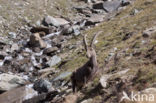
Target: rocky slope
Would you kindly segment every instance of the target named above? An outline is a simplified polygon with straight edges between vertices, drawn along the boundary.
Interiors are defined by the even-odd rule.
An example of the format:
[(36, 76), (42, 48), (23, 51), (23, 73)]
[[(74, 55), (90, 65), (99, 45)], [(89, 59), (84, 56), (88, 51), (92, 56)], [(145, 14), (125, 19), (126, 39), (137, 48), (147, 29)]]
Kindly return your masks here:
[[(15, 0), (10, 1), (6, 0), (0, 0), (0, 24), (0, 72), (1, 72), (0, 77), (1, 78), (0, 89), (1, 93), (0, 97), (0, 101), (4, 103), (22, 102), (31, 103), (75, 103), (120, 103), (118, 102), (127, 103), (149, 103), (149, 98), (142, 97), (141, 100), (138, 99), (140, 95), (153, 95), (155, 98), (156, 66), (156, 0), (117, 0), (111, 1), (103, 0), (90, 0), (86, 1), (66, 0), (21, 0), (23, 1)], [(74, 94), (72, 92), (70, 78), (72, 72), (83, 65), (88, 60), (84, 49), (83, 36), (87, 34), (87, 39), (90, 42), (94, 34), (99, 31), (102, 31), (95, 42), (95, 48), (97, 55), (98, 63), (100, 68), (97, 74), (97, 76), (78, 92)], [(133, 91), (138, 95), (135, 99), (131, 97)], [(19, 94), (15, 94), (18, 90)], [(126, 98), (122, 98), (126, 95)]]

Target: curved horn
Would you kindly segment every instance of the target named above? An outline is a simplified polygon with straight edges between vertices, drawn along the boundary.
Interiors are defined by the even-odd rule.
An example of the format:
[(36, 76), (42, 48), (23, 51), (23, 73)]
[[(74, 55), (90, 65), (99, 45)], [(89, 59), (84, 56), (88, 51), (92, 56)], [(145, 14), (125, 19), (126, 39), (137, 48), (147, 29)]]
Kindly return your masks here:
[(86, 39), (86, 35), (83, 36), (84, 47), (85, 45), (85, 50), (88, 51), (88, 45)]
[(100, 31), (94, 35), (91, 42), (90, 47), (93, 48), (93, 45), (98, 35), (102, 33), (102, 31)]

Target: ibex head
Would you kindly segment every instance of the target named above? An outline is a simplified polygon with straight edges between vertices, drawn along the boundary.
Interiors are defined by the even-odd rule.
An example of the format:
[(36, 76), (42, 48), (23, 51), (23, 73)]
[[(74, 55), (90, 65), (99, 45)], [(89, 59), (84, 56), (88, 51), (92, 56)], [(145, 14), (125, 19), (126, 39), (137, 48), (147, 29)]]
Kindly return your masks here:
[(86, 35), (84, 35), (84, 39), (83, 39), (85, 47), (85, 49), (87, 53), (86, 53), (88, 58), (89, 58), (93, 55), (96, 54), (96, 53), (93, 47), (96, 37), (103, 31), (99, 31), (101, 32), (96, 33), (92, 39), (90, 44), (89, 46), (86, 40)]

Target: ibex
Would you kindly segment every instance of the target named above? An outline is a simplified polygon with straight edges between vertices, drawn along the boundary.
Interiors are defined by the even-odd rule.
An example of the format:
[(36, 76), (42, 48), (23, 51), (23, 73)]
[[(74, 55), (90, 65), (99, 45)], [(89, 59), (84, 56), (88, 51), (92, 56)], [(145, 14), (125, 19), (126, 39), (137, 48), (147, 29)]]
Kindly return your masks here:
[(83, 39), (86, 52), (87, 56), (89, 59), (83, 66), (79, 68), (75, 71), (72, 74), (71, 78), (73, 93), (77, 90), (82, 88), (86, 83), (94, 77), (98, 69), (98, 65), (96, 57), (96, 53), (93, 47), (94, 43), (94, 42), (96, 38), (101, 32), (98, 32), (98, 33), (93, 36), (95, 37), (93, 37), (90, 45), (88, 46), (86, 39), (86, 34), (84, 37), (84, 39)]

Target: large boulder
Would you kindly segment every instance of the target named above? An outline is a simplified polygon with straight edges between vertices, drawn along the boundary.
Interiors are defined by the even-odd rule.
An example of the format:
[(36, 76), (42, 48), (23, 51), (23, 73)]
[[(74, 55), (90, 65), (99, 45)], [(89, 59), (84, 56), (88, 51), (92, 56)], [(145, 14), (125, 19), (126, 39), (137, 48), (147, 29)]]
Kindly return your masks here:
[(51, 16), (46, 16), (48, 17), (45, 17), (43, 22), (44, 22), (45, 25), (52, 25), (57, 27), (68, 24), (70, 23), (66, 20), (62, 18), (55, 18)]
[(121, 5), (121, 1), (119, 0), (114, 0), (112, 1), (107, 1), (93, 4), (93, 9), (103, 9), (107, 12), (112, 12), (118, 9)]
[(20, 84), (25, 84), (26, 82), (23, 77), (17, 76), (17, 75), (2, 73), (4, 74), (0, 74), (0, 91), (7, 91), (20, 86)]
[(23, 101), (27, 100), (34, 97), (38, 95), (38, 93), (34, 90), (30, 87), (32, 86), (26, 85), (28, 86), (25, 86), (11, 90), (4, 93), (0, 95), (0, 102), (3, 103), (23, 103)]
[(103, 3), (103, 9), (107, 12), (112, 12), (116, 10), (120, 7), (121, 3), (119, 0), (115, 0), (111, 1), (107, 1)]

